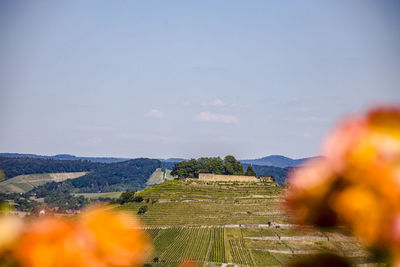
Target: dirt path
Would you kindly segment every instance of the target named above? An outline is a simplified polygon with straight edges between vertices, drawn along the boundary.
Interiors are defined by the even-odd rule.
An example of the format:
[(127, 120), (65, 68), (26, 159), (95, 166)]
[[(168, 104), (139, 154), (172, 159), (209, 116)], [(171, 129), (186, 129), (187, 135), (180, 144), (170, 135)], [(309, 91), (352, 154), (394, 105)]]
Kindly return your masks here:
[(303, 240), (324, 241), (336, 241), (347, 242), (345, 241), (352, 242), (357, 241), (357, 239), (353, 237), (337, 237), (331, 238), (320, 236), (270, 236), (264, 236), (262, 237), (243, 237), (244, 239), (255, 240), (278, 240), (299, 241)]

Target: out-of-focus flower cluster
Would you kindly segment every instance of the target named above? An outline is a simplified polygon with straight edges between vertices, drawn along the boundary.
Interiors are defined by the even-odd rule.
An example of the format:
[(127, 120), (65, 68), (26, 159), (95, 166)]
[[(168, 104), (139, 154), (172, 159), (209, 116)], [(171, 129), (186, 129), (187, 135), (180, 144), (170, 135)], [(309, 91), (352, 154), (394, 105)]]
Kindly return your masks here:
[(0, 217), (0, 263), (6, 264), (11, 262), (17, 266), (41, 267), (54, 266), (83, 266), (94, 267), (117, 266), (140, 266), (147, 261), (152, 248), (150, 241), (134, 217), (122, 212), (112, 212), (108, 210), (97, 208), (83, 213), (77, 218), (65, 218), (48, 217), (38, 219), (24, 225), (21, 219), (9, 216)]
[(372, 110), (366, 116), (350, 118), (340, 124), (325, 141), (323, 148), (323, 157), (309, 161), (306, 165), (295, 170), (290, 174), (286, 198), (288, 207), (293, 214), (295, 220), (299, 223), (321, 226), (346, 226), (353, 230), (355, 236), (360, 237), (366, 246), (392, 251), (396, 251), (400, 246), (400, 108), (381, 108)]

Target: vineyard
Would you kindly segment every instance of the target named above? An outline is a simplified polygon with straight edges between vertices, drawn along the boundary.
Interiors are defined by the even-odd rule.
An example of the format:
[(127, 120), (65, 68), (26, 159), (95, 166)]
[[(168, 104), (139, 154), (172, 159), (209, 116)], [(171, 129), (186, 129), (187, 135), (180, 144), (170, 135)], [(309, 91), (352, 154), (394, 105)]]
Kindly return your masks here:
[[(154, 266), (176, 266), (184, 260), (193, 260), (204, 266), (268, 266), (285, 265), (305, 255), (327, 250), (350, 257), (354, 264), (375, 264), (360, 244), (347, 233), (336, 230), (323, 231), (311, 228), (295, 228), (290, 224), (289, 215), (282, 212), (281, 207), (282, 188), (273, 183), (253, 184), (240, 184), (218, 183), (209, 184), (196, 181), (168, 181), (138, 193), (147, 201), (148, 211), (140, 217), (154, 243), (154, 249), (152, 261), (147, 264)], [(130, 211), (136, 214), (142, 203), (128, 203), (116, 208)]]
[(207, 260), (211, 262), (226, 262), (225, 252), (224, 235), (224, 228), (213, 228), (211, 231), (210, 251), (208, 255)]
[(242, 265), (252, 266), (255, 265), (254, 261), (250, 253), (245, 247), (243, 243), (243, 240), (239, 239), (235, 240), (229, 240), (230, 247), (233, 260), (233, 262), (238, 263)]

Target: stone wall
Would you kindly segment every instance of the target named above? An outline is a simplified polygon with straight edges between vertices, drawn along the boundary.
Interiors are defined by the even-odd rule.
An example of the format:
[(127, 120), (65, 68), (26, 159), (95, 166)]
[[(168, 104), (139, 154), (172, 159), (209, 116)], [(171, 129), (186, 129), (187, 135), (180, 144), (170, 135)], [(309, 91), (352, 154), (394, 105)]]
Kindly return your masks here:
[(199, 180), (206, 181), (229, 181), (248, 182), (259, 182), (259, 180), (254, 176), (249, 176), (229, 175), (220, 175), (205, 173), (200, 173), (199, 176)]
[(269, 176), (263, 176), (258, 179), (262, 182), (275, 182), (275, 179), (273, 177)]

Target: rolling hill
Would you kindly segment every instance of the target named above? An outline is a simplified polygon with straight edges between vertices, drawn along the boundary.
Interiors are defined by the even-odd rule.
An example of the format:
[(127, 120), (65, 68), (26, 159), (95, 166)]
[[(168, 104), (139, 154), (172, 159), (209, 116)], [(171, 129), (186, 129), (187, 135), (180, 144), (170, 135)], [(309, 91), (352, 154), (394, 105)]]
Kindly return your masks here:
[(87, 172), (67, 172), (65, 173), (54, 173), (34, 174), (20, 175), (0, 182), (0, 192), (6, 193), (10, 193), (14, 192), (19, 193), (25, 193), (29, 191), (38, 186), (43, 185), (48, 182), (59, 182), (70, 179), (74, 179), (83, 176), (87, 174)]

